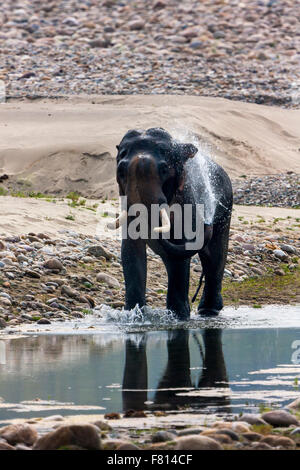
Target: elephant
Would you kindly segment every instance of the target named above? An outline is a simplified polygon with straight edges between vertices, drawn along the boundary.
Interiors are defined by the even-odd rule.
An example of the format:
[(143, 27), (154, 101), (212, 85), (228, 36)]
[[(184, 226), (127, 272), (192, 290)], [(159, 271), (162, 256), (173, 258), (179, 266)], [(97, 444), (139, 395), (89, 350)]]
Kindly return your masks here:
[[(134, 410), (146, 410), (150, 411), (166, 409), (171, 410), (181, 409), (187, 406), (197, 409), (213, 406), (218, 408), (218, 412), (228, 413), (232, 411), (230, 405), (230, 397), (226, 391), (229, 387), (228, 377), (222, 345), (222, 329), (215, 328), (200, 330), (192, 333), (185, 329), (179, 329), (168, 331), (167, 336), (167, 362), (163, 373), (158, 382), (156, 390), (152, 399), (154, 403), (147, 403), (149, 386), (148, 379), (147, 343), (147, 333), (140, 334), (137, 341), (128, 336), (125, 345), (125, 359), (122, 389), (123, 411)], [(199, 349), (199, 360), (196, 353), (194, 357), (202, 370), (199, 379), (192, 381), (191, 366), (191, 352), (190, 348), (191, 338), (197, 341)], [(201, 389), (212, 390), (209, 394), (202, 394)], [(198, 340), (201, 331), (202, 341)], [(194, 389), (190, 394), (189, 389)]]
[[(142, 309), (146, 304), (146, 282), (147, 264), (146, 247), (148, 246), (163, 260), (168, 276), (168, 286), (166, 307), (181, 321), (190, 318), (189, 289), (190, 265), (192, 257), (198, 253), (202, 266), (202, 273), (199, 286), (204, 278), (204, 288), (197, 312), (202, 315), (217, 315), (224, 306), (221, 293), (223, 276), (228, 248), (229, 231), (232, 208), (232, 188), (230, 179), (225, 170), (212, 160), (208, 158), (205, 173), (194, 162), (199, 149), (192, 143), (183, 143), (175, 139), (161, 127), (145, 130), (129, 130), (118, 145), (116, 177), (120, 196), (126, 197), (126, 206), (110, 228), (125, 227), (126, 236), (122, 236), (121, 257), (125, 282), (125, 309), (131, 310), (137, 305)], [(196, 209), (200, 204), (204, 206), (202, 243), (201, 247), (187, 248), (187, 238), (184, 233), (179, 239), (174, 230), (174, 218), (170, 217), (164, 208), (172, 208), (175, 203), (183, 211), (188, 204), (191, 208), (191, 224), (195, 229)], [(164, 207), (159, 212), (158, 226), (154, 227), (150, 217), (147, 223), (151, 233), (146, 237), (132, 237), (128, 235), (129, 224), (136, 219), (130, 213), (130, 208), (136, 204), (143, 205), (150, 215), (152, 206)], [(207, 172), (212, 174), (210, 190), (214, 198), (214, 210), (210, 221), (208, 218), (211, 211), (211, 200), (206, 181), (208, 176)], [(185, 230), (186, 220), (182, 215), (179, 221), (181, 232)]]

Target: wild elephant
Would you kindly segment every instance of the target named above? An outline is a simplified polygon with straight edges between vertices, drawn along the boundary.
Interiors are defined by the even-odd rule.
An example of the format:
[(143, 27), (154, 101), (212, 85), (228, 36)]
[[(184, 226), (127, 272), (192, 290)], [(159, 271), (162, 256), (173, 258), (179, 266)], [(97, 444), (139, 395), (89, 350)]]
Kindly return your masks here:
[[(187, 319), (191, 313), (188, 296), (191, 257), (198, 253), (202, 266), (202, 273), (205, 283), (198, 310), (201, 315), (215, 315), (222, 309), (223, 303), (221, 294), (222, 282), (228, 247), (229, 230), (232, 207), (232, 188), (230, 180), (225, 171), (213, 161), (209, 160), (207, 170), (213, 173), (210, 184), (214, 197), (214, 209), (210, 220), (207, 220), (207, 212), (211, 210), (211, 203), (205, 182), (206, 178), (202, 178), (201, 168), (190, 168), (189, 162), (199, 151), (193, 143), (182, 143), (173, 138), (167, 131), (161, 128), (152, 128), (147, 130), (129, 130), (117, 147), (117, 178), (120, 196), (126, 196), (126, 206), (110, 228), (117, 228), (124, 223), (126, 229), (135, 218), (130, 213), (130, 208), (136, 204), (143, 204), (151, 215), (151, 206), (162, 207), (157, 227), (153, 227), (153, 220), (148, 219), (149, 233), (147, 237), (134, 238), (129, 236), (123, 237), (121, 253), (126, 292), (126, 309), (131, 309), (138, 305), (142, 308), (146, 303), (146, 274), (147, 268), (146, 249), (147, 245), (160, 256), (165, 265), (168, 277), (167, 308), (174, 312), (180, 319)], [(201, 248), (187, 248), (187, 240), (184, 234), (186, 219), (183, 214), (186, 206), (192, 207), (191, 224), (195, 227), (196, 209), (200, 205), (204, 205), (204, 221)], [(182, 235), (180, 239), (175, 233), (174, 222), (164, 207), (171, 207), (175, 205), (183, 210), (179, 223)], [(176, 221), (178, 227), (178, 217)]]

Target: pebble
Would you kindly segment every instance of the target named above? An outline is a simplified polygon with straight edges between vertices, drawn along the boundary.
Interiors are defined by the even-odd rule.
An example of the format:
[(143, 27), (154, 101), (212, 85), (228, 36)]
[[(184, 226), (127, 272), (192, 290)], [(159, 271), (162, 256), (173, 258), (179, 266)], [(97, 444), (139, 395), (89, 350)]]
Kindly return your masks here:
[(249, 414), (245, 413), (243, 414), (242, 414), (239, 420), (240, 421), (246, 422), (251, 425), (265, 425), (266, 423), (260, 416), (259, 414)]
[(42, 318), (40, 319), (35, 323), (40, 324), (51, 324), (51, 321), (49, 319), (45, 318)]
[(175, 435), (167, 431), (159, 431), (152, 435), (152, 442), (154, 443), (170, 441), (174, 440), (175, 436)]
[(278, 436), (270, 435), (271, 436), (266, 436), (261, 439), (260, 443), (265, 443), (271, 446), (272, 447), (277, 447), (279, 446), (285, 449), (295, 449), (296, 447), (296, 443), (291, 439), (287, 437)]
[[(244, 2), (213, 2), (209, 0), (188, 4), (161, 0), (147, 4), (146, 9), (144, 0), (134, 0), (127, 2), (108, 0), (95, 4), (89, 0), (72, 0), (63, 3), (51, 2), (47, 6), (26, 0), (22, 4), (24, 13), (18, 15), (14, 0), (7, 0), (3, 5), (1, 19), (1, 53), (6, 67), (2, 73), (7, 80), (7, 96), (24, 96), (30, 95), (49, 96), (87, 94), (134, 94), (165, 93), (213, 96), (296, 108), (299, 98), (293, 84), (297, 83), (300, 67), (297, 53), (299, 49), (299, 23), (300, 3), (283, 0), (270, 6), (265, 1), (251, 0)], [(102, 40), (104, 34), (108, 36), (108, 43), (95, 42)], [(16, 54), (23, 59), (15, 60)]]
[(4, 427), (0, 429), (0, 437), (6, 440), (9, 444), (14, 445), (20, 443), (22, 443), (30, 446), (34, 444), (37, 439), (38, 435), (36, 430), (31, 426), (27, 424), (13, 424)]
[(175, 450), (224, 450), (221, 444), (215, 440), (209, 437), (205, 436), (187, 436), (185, 437), (181, 437), (176, 440), (176, 445)]
[(97, 281), (106, 283), (109, 287), (114, 288), (119, 288), (120, 286), (120, 284), (118, 280), (111, 276), (105, 273), (98, 273), (96, 277)]
[(63, 269), (63, 265), (61, 261), (57, 259), (53, 258), (55, 259), (50, 259), (45, 262), (44, 265), (44, 266), (46, 269), (57, 270), (59, 271)]
[(263, 414), (262, 415), (262, 419), (268, 423), (269, 424), (275, 427), (287, 427), (291, 425), (299, 425), (299, 422), (297, 418), (291, 414), (285, 411), (281, 410), (273, 410), (275, 411), (270, 411)]
[(56, 450), (62, 447), (71, 446), (77, 446), (84, 449), (91, 450), (101, 450), (101, 440), (98, 431), (98, 427), (89, 424), (87, 425), (69, 425), (61, 426), (57, 429), (39, 438), (34, 446), (34, 450)]
[(300, 410), (300, 397), (299, 397), (288, 405), (288, 408), (298, 410)]

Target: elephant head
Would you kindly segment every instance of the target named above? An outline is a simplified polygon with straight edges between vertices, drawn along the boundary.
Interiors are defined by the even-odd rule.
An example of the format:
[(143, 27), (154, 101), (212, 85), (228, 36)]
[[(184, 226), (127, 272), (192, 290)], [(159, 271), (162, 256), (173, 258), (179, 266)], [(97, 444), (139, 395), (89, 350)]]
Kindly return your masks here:
[[(185, 172), (184, 167), (186, 162), (197, 154), (198, 150), (192, 143), (181, 143), (173, 139), (169, 133), (161, 128), (153, 128), (146, 130), (129, 130), (117, 147), (117, 181), (119, 185), (120, 196), (127, 196), (127, 208), (120, 215), (114, 224), (109, 228), (117, 228), (125, 221), (129, 208), (134, 204), (143, 204), (150, 214), (152, 205), (170, 205), (175, 194), (181, 194), (184, 188)], [(172, 243), (164, 238), (160, 238), (159, 241), (167, 253), (174, 256), (189, 257), (194, 254), (190, 249), (187, 253), (184, 245)], [(171, 225), (167, 211), (163, 208), (160, 212), (161, 225), (154, 228), (155, 232), (161, 233), (169, 232)]]

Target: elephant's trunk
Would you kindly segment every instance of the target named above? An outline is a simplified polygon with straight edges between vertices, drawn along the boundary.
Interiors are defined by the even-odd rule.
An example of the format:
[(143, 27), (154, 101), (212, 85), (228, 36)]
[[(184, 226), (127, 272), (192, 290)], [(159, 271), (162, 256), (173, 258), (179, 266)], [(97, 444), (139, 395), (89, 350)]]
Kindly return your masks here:
[(199, 251), (204, 249), (207, 244), (208, 244), (212, 237), (213, 231), (213, 225), (204, 224), (204, 241), (202, 246), (200, 250), (199, 249), (191, 250), (187, 250), (185, 244), (178, 245), (170, 242), (169, 240), (164, 239), (160, 239), (159, 242), (169, 256), (185, 259), (190, 258), (199, 252)]

